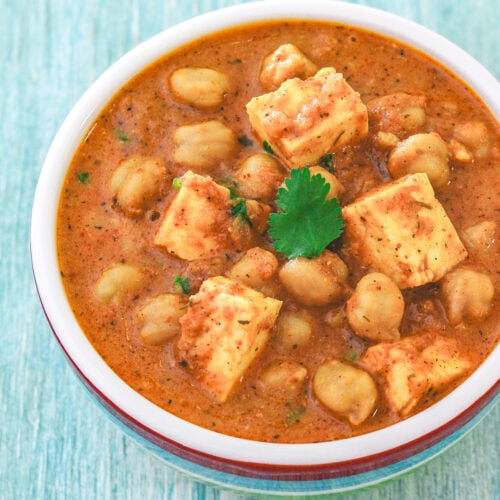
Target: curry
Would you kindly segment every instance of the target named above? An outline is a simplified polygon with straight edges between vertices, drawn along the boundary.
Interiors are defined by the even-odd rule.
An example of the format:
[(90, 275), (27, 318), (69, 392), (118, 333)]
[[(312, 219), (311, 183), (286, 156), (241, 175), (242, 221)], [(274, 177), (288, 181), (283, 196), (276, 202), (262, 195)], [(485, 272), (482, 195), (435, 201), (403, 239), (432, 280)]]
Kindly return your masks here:
[(100, 113), (73, 158), (61, 193), (57, 227), (57, 245), (61, 276), (75, 316), (94, 347), (114, 371), (137, 392), (174, 415), (217, 432), (255, 440), (291, 443), (317, 442), (351, 437), (390, 425), (430, 406), (466, 379), (496, 346), (500, 327), (500, 279), (498, 231), (500, 188), (499, 125), (474, 93), (448, 71), (419, 52), (381, 36), (352, 27), (319, 22), (277, 21), (247, 25), (208, 36), (162, 57), (126, 84)]

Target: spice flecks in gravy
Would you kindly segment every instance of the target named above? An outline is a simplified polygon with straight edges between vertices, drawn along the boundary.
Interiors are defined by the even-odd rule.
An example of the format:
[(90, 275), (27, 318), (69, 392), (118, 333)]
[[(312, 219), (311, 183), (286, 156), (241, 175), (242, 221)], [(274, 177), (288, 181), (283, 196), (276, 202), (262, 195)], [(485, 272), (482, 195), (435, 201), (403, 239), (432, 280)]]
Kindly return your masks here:
[[(86, 335), (109, 366), (140, 394), (173, 414), (217, 432), (271, 442), (315, 442), (349, 437), (390, 425), (430, 405), (461, 383), (496, 346), (500, 325), (500, 280), (498, 231), (500, 203), (499, 125), (473, 93), (452, 75), (420, 53), (385, 38), (352, 27), (316, 22), (271, 22), (227, 30), (188, 45), (159, 59), (125, 85), (104, 109), (74, 156), (61, 196), (58, 216), (57, 243), (61, 274), (71, 306)], [(416, 175), (419, 193), (427, 192), (429, 177), (436, 199), (418, 198), (417, 215), (440, 204), (465, 251), (442, 275), (420, 286), (403, 286), (377, 266), (369, 247), (367, 258), (355, 243), (351, 226), (318, 257), (289, 259), (275, 249), (266, 228), (270, 212), (276, 212), (276, 194), (289, 171), (273, 144), (264, 141), (250, 121), (245, 107), (254, 98), (278, 91), (285, 77), (309, 81), (323, 68), (335, 68), (327, 78), (340, 76), (367, 109), (368, 133), (324, 154), (316, 162), (330, 187), (346, 213), (358, 211), (361, 197)], [(232, 327), (228, 338), (227, 331), (206, 326), (208, 321)], [(196, 242), (182, 258), (176, 252)], [(303, 278), (295, 277), (296, 268), (305, 269)]]

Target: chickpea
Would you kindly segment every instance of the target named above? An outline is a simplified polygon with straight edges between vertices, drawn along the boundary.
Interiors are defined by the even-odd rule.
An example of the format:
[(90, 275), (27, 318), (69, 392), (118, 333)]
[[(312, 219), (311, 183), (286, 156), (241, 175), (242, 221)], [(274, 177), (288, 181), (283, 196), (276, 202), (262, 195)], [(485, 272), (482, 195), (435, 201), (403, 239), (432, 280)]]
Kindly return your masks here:
[(422, 106), (414, 106), (405, 107), (402, 114), (403, 115), (404, 123), (406, 130), (417, 130), (425, 124), (426, 119), (426, 115), (425, 111)]
[(262, 203), (252, 199), (246, 199), (246, 207), (247, 213), (252, 225), (252, 228), (257, 232), (261, 234), (266, 233), (269, 216), (272, 211), (271, 206), (265, 203)]
[(404, 312), (404, 299), (397, 285), (387, 276), (381, 273), (372, 272), (366, 275), (358, 282), (352, 295), (346, 303), (346, 316), (349, 324), (356, 334), (367, 339), (379, 341), (394, 341), (400, 338), (399, 328)]
[(288, 395), (294, 395), (300, 390), (307, 376), (307, 369), (299, 363), (291, 361), (276, 361), (265, 368), (259, 375), (259, 381), (267, 390), (278, 391), (282, 392)]
[(326, 183), (330, 185), (330, 189), (328, 194), (326, 198), (329, 199), (333, 198), (337, 198), (339, 201), (345, 192), (345, 188), (340, 182), (334, 175), (324, 168), (320, 166), (313, 166), (309, 168), (311, 176), (319, 174), (325, 179)]
[(483, 221), (468, 227), (463, 232), (463, 238), (468, 248), (477, 253), (483, 254), (489, 251), (494, 247), (496, 240), (496, 235), (497, 225), (495, 221), (487, 220), (488, 221)]
[(371, 415), (378, 397), (376, 384), (370, 375), (363, 370), (345, 362), (336, 359), (332, 359), (320, 365), (313, 377), (313, 388), (315, 396), (322, 404), (335, 413), (349, 420), (352, 425), (359, 425)]
[(491, 147), (490, 140), (490, 135), (487, 126), (482, 122), (476, 120), (457, 125), (454, 130), (454, 138), (467, 147), (467, 149), (471, 150), (476, 158), (485, 158), (490, 152)]
[(424, 96), (411, 95), (401, 92), (395, 93), (375, 98), (367, 103), (369, 120), (377, 132), (385, 132), (393, 134), (400, 138), (406, 137), (410, 134), (419, 131), (425, 123), (426, 119), (425, 107), (426, 99)]
[(179, 127), (174, 134), (174, 140), (175, 146), (174, 159), (176, 163), (184, 165), (194, 169), (204, 171), (216, 166), (220, 162), (229, 158), (236, 151), (237, 145), (237, 140), (233, 131), (217, 120), (212, 120)]
[(103, 302), (108, 302), (117, 303), (126, 293), (139, 287), (143, 280), (143, 274), (137, 267), (127, 264), (118, 264), (106, 270), (97, 281), (95, 288), (95, 294), (98, 299)]
[(265, 58), (262, 65), (260, 76), (260, 81), (263, 87), (266, 91), (275, 90), (286, 80), (296, 77), (304, 79), (308, 78), (314, 75), (318, 69), (315, 64), (311, 61), (293, 44), (283, 44), (272, 53)]
[(434, 189), (438, 189), (446, 185), (450, 176), (450, 170), (448, 160), (448, 148), (446, 142), (442, 140), (439, 134), (433, 132), (413, 135), (398, 144), (394, 150), (390, 154), (388, 162), (388, 169), (393, 177), (401, 177), (407, 174), (418, 173), (426, 173)]
[(466, 320), (476, 321), (487, 317), (491, 311), (495, 290), (492, 281), (488, 275), (470, 269), (460, 268), (452, 271), (445, 275), (441, 283), (441, 290), (444, 304), (450, 324), (455, 326)]
[(235, 175), (235, 179), (239, 184), (238, 193), (246, 198), (269, 199), (274, 198), (277, 190), (285, 175), (283, 169), (277, 160), (273, 157), (264, 153), (257, 153), (247, 158), (240, 166)]
[(237, 248), (242, 249), (251, 247), (258, 243), (256, 240), (256, 234), (262, 234), (266, 231), (268, 219), (272, 208), (268, 205), (248, 198), (245, 202), (247, 218), (239, 216), (233, 217), (227, 231), (229, 237)]
[(170, 77), (170, 87), (175, 97), (201, 109), (207, 109), (216, 107), (221, 105), (225, 95), (229, 92), (230, 88), (229, 78), (222, 72), (207, 68), (186, 67), (175, 70)]
[(281, 344), (288, 349), (294, 349), (299, 348), (307, 344), (311, 337), (313, 330), (313, 321), (309, 314), (305, 311), (300, 311), (298, 312), (283, 312), (279, 318), (277, 328), (277, 334)]
[(130, 216), (137, 216), (142, 214), (146, 208), (152, 204), (161, 194), (163, 189), (166, 185), (167, 175), (167, 170), (166, 166), (162, 160), (138, 156), (133, 156), (120, 163), (113, 173), (110, 180), (110, 191), (112, 196), (116, 201), (117, 206), (126, 214)]
[(226, 276), (234, 280), (238, 281), (251, 288), (260, 289), (274, 276), (278, 268), (278, 261), (274, 254), (259, 247), (255, 247), (247, 251), (243, 257), (226, 273)]
[[(222, 275), (226, 269), (227, 261), (224, 256), (216, 256), (212, 257), (200, 258), (187, 262), (184, 274), (189, 280), (189, 285), (190, 293), (196, 293), (199, 289), (202, 283), (208, 278)], [(176, 284), (174, 289), (179, 293), (179, 285), (182, 290), (181, 284)]]
[(138, 311), (136, 315), (137, 320), (140, 326), (140, 334), (145, 343), (151, 345), (158, 345), (164, 343), (174, 336), (180, 333), (180, 326), (179, 319), (186, 311), (188, 301), (187, 297), (179, 294), (164, 294), (155, 297), (147, 301)]
[(465, 163), (469, 163), (473, 161), (473, 156), (471, 152), (460, 142), (452, 138), (449, 143), (449, 148), (450, 154), (453, 159), (458, 162)]
[(397, 146), (399, 142), (398, 138), (395, 134), (388, 132), (379, 131), (375, 136), (376, 143), (381, 147), (387, 149), (391, 149)]
[(331, 309), (324, 314), (323, 320), (329, 327), (334, 328), (338, 328), (344, 325), (345, 317), (345, 313), (342, 307), (335, 309)]
[(312, 306), (320, 306), (333, 303), (342, 297), (345, 283), (348, 275), (348, 269), (344, 262), (334, 253), (326, 250), (318, 257), (310, 259), (301, 257), (290, 260), (284, 264), (279, 272), (279, 278), (281, 282), (290, 293), (300, 302), (305, 305)]

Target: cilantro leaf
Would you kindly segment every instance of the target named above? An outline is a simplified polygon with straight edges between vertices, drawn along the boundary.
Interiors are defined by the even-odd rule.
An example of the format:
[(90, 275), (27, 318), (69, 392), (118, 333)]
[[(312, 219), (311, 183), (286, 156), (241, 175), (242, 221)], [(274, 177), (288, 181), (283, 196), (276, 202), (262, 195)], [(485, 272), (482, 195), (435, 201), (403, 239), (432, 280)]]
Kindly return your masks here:
[(252, 223), (247, 212), (246, 201), (244, 198), (237, 197), (231, 192), (231, 197), (235, 202), (231, 209), (231, 213), (233, 217), (238, 218), (238, 217), (243, 221), (247, 223), (252, 228)]
[(320, 158), (319, 163), (322, 167), (329, 171), (329, 172), (334, 173), (334, 158), (332, 153), (329, 153), (324, 155), (324, 156)]
[(180, 288), (184, 294), (189, 294), (190, 290), (190, 287), (189, 278), (178, 275), (179, 276), (176, 276), (174, 280), (174, 284)]
[(264, 140), (262, 145), (264, 150), (268, 153), (272, 155), (274, 155), (274, 151), (272, 147), (268, 142)]
[(131, 142), (131, 138), (125, 134), (126, 133), (119, 129), (118, 129), (116, 130), (115, 131), (115, 135), (119, 141), (123, 143), (127, 143)]
[(289, 426), (296, 423), (300, 421), (300, 419), (303, 415), (307, 409), (303, 406), (298, 406), (291, 411), (286, 415), (285, 422), (285, 426)]
[(229, 177), (224, 177), (218, 181), (218, 185), (219, 184), (229, 189), (231, 199), (234, 199), (238, 197), (237, 192), (237, 191), (240, 187), (240, 183), (234, 180)]
[(350, 361), (355, 362), (358, 357), (358, 353), (355, 351), (353, 351), (349, 353), (348, 352), (347, 359)]
[(285, 180), (286, 189), (282, 187), (278, 190), (277, 205), (282, 211), (272, 213), (269, 218), (269, 234), (274, 240), (274, 248), (290, 259), (300, 256), (310, 258), (317, 256), (334, 240), (342, 234), (345, 222), (341, 216), (341, 208), (336, 198), (326, 199), (329, 191), (329, 185), (319, 173), (311, 177), (309, 168), (303, 169), (291, 169), (290, 177)]
[(78, 181), (83, 184), (88, 184), (90, 179), (90, 175), (88, 172), (82, 171), (77, 174)]

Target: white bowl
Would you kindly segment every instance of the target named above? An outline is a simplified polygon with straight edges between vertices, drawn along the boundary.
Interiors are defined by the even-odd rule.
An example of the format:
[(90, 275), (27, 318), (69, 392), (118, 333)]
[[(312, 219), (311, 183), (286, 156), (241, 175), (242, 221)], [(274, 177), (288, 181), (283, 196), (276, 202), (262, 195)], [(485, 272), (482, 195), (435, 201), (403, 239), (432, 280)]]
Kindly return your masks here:
[(155, 406), (124, 383), (108, 366), (90, 344), (71, 311), (60, 278), (55, 245), (56, 214), (59, 196), (68, 166), (78, 145), (102, 108), (129, 79), (150, 63), (179, 46), (206, 34), (232, 26), (260, 20), (284, 18), (293, 19), (329, 20), (381, 33), (426, 53), (446, 66), (475, 90), (494, 115), (500, 117), (500, 86), (497, 80), (474, 59), (449, 41), (421, 26), (391, 14), (362, 6), (325, 0), (291, 1), (283, 2), (259, 2), (243, 4), (197, 17), (167, 30), (132, 50), (107, 70), (78, 101), (61, 127), (50, 149), (41, 172), (34, 200), (31, 233), (32, 262), (37, 288), (46, 316), (66, 356), (96, 400), (121, 427), (174, 467), (202, 480), (221, 486), (254, 492), (272, 492), (276, 494), (304, 494), (348, 491), (390, 478), (423, 463), (450, 445), (476, 424), (494, 402), (499, 386), (500, 347), (496, 349), (480, 367), (461, 385), (446, 397), (421, 413), (387, 428), (353, 438), (313, 444), (279, 444), (251, 441), (219, 434), (184, 421)]

